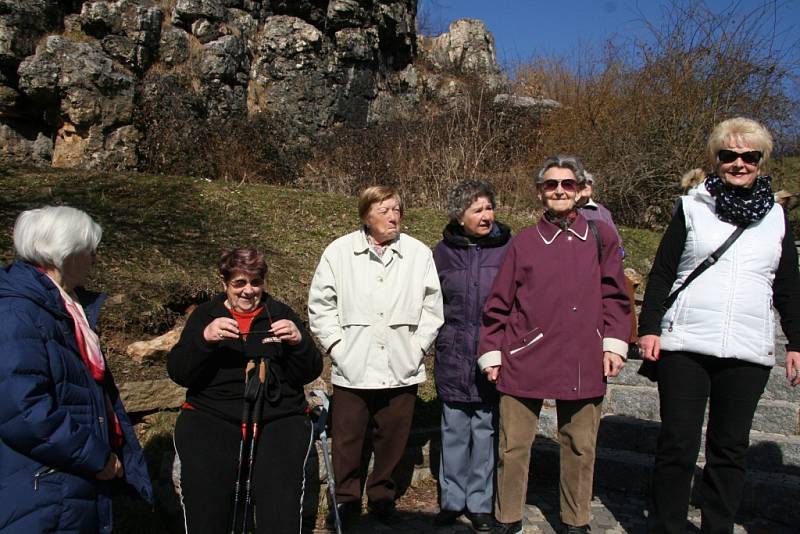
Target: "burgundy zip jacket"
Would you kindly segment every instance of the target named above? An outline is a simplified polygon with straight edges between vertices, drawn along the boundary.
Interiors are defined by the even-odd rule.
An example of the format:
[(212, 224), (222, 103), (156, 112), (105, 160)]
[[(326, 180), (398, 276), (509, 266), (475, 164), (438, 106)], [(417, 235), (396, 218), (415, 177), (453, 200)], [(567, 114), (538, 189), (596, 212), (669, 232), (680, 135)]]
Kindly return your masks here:
[(614, 231), (602, 221), (595, 222), (600, 238), (600, 258), (598, 258), (598, 244), (584, 217), (580, 215), (566, 231), (542, 218), (537, 225), (525, 229), (512, 240), (484, 307), (480, 333), (478, 366), (482, 369), (492, 365), (502, 365), (496, 389), (503, 393), (525, 398), (574, 400), (603, 396), (607, 390), (603, 369), (603, 351), (611, 351), (626, 357), (631, 326), (630, 309), (617, 237)]

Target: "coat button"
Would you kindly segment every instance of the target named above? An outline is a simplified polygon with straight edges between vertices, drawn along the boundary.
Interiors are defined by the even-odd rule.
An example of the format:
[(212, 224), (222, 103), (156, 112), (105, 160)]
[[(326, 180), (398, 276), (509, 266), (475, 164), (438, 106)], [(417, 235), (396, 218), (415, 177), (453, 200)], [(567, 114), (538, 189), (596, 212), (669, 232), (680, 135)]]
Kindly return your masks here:
[(577, 307), (575, 306), (574, 305), (571, 309), (572, 312), (576, 312), (577, 311)]
[(572, 390), (572, 391), (576, 392), (574, 391), (577, 391), (577, 387), (573, 387)]

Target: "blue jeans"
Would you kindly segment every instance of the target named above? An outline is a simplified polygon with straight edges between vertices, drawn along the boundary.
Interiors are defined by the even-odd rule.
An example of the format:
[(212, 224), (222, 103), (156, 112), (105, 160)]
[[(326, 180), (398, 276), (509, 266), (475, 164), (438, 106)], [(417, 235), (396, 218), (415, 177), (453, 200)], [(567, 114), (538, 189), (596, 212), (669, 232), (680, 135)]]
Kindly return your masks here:
[(461, 511), (465, 509), (473, 513), (491, 513), (494, 493), (496, 434), (497, 423), (496, 404), (479, 403), (444, 402), (442, 407), (441, 430), (442, 443), (440, 459), (439, 480), (441, 491), (441, 510)]
[(658, 442), (652, 489), (653, 508), (649, 528), (652, 532), (685, 533), (692, 479), (700, 445), (705, 409), (709, 403), (709, 414), (706, 435), (706, 459), (700, 491), (701, 499), (701, 532), (728, 533), (732, 531), (735, 514), (741, 501), (745, 472), (744, 464), (752, 421), (758, 401), (764, 390), (770, 374), (769, 367), (739, 360), (677, 351), (662, 351), (658, 366), (658, 384), (662, 422)]

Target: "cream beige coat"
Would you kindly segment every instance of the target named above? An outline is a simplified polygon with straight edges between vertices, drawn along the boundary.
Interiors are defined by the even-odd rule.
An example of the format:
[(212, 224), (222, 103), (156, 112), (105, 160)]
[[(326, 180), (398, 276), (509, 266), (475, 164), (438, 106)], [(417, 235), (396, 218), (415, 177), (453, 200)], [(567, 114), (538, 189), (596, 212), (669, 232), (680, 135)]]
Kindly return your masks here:
[(441, 288), (430, 248), (419, 241), (402, 233), (379, 258), (370, 247), (364, 231), (359, 230), (336, 240), (327, 247), (315, 272), (309, 293), (309, 313), (310, 327), (332, 359), (331, 382), (337, 386), (364, 389), (383, 389), (417, 384), (427, 380), (422, 357), (434, 340), (443, 321)]

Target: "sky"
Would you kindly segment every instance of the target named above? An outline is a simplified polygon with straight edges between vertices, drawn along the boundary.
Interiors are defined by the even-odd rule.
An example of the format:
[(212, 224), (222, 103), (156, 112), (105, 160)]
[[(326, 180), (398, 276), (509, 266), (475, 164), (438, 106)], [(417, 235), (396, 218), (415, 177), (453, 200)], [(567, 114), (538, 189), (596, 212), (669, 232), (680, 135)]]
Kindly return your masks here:
[[(538, 55), (568, 59), (587, 47), (599, 48), (608, 38), (649, 37), (643, 19), (656, 24), (661, 22), (666, 8), (673, 3), (683, 6), (690, 4), (691, 0), (588, 0), (419, 0), (417, 17), (436, 34), (446, 30), (449, 23), (461, 18), (475, 18), (483, 20), (494, 36), (499, 65), (506, 69)], [(800, 64), (800, 0), (705, 0), (705, 5), (716, 14), (730, 10), (744, 18), (755, 10), (766, 6), (770, 14), (763, 27), (776, 29), (776, 44), (789, 53), (791, 57)]]

